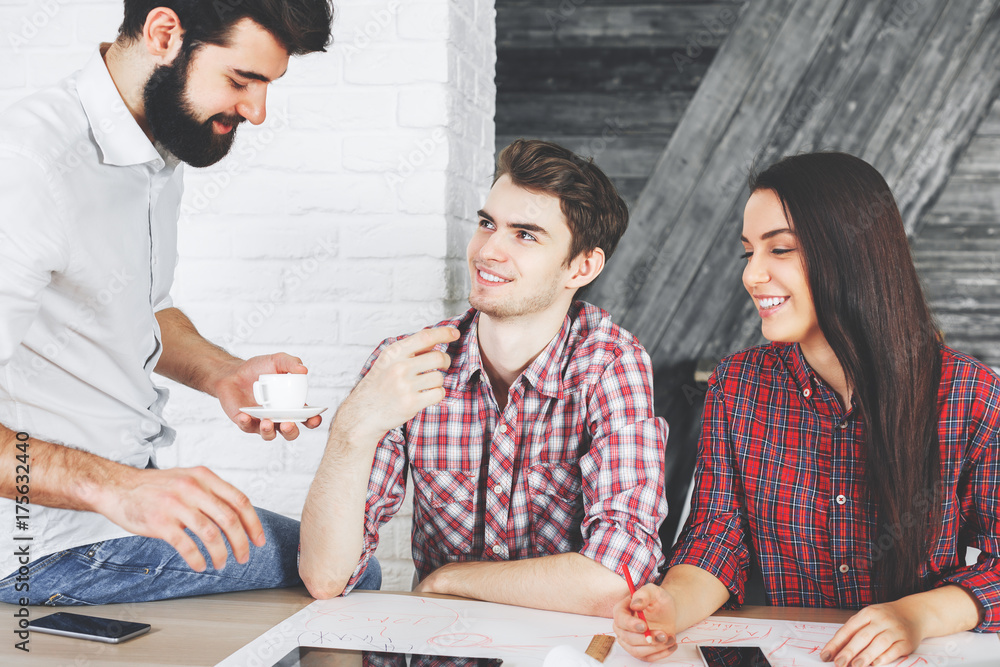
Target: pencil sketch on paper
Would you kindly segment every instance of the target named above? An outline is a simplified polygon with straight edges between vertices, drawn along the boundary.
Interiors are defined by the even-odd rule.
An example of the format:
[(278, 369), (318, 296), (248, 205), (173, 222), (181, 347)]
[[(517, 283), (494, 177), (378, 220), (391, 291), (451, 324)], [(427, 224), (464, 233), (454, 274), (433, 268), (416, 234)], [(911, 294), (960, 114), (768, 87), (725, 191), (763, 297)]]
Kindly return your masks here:
[[(557, 646), (569, 646), (582, 653), (594, 635), (612, 633), (611, 619), (537, 610), (469, 600), (434, 598), (403, 594), (357, 592), (345, 597), (314, 602), (219, 664), (225, 667), (249, 664), (270, 664), (259, 660), (260, 655), (281, 656), (299, 646), (473, 658), (502, 658), (505, 667), (541, 667), (547, 654)], [(760, 646), (774, 667), (827, 667), (817, 655), (840, 626), (836, 624), (712, 617), (677, 635), (680, 648), (664, 663), (682, 667), (704, 667), (697, 650), (698, 645), (732, 646), (745, 645)], [(1000, 649), (998, 636), (963, 633), (924, 642), (915, 653), (897, 666), (910, 667), (943, 663), (963, 667), (994, 664)], [(629, 656), (619, 645), (614, 646), (603, 667), (637, 667), (644, 664)]]

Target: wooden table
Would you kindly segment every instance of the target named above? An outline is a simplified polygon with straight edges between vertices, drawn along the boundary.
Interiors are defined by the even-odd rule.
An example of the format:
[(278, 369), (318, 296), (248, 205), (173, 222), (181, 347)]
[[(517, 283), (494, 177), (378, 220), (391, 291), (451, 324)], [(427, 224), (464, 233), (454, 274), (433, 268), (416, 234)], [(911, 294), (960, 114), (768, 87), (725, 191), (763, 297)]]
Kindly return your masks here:
[[(12, 631), (16, 626), (12, 614), (17, 608), (10, 605), (0, 605), (0, 612), (5, 618), (0, 646), (0, 665), (23, 665), (27, 667), (94, 667), (99, 665), (164, 666), (187, 665), (213, 665), (220, 661), (313, 601), (304, 588), (240, 592), (134, 604), (52, 608), (30, 607), (34, 619), (59, 610), (110, 618), (150, 623), (153, 627), (148, 634), (118, 645), (114, 645), (37, 633), (30, 634), (30, 654), (15, 649), (16, 636)], [(720, 615), (760, 618), (844, 622), (853, 612), (837, 610), (766, 607), (747, 607), (739, 611), (723, 611)]]

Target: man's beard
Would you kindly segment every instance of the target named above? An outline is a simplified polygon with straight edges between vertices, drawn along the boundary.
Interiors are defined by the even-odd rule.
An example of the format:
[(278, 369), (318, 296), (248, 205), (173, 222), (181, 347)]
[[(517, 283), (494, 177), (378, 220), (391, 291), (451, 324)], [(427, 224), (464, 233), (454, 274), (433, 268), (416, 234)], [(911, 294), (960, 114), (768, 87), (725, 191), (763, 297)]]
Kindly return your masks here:
[[(185, 97), (188, 71), (192, 52), (183, 48), (172, 64), (157, 66), (144, 86), (144, 107), (146, 119), (154, 139), (166, 150), (178, 159), (194, 167), (206, 167), (216, 163), (228, 154), (235, 138), (236, 126), (245, 119), (241, 117), (218, 114), (204, 122), (199, 121)], [(215, 120), (232, 127), (231, 131), (225, 134), (218, 134), (212, 129)]]
[(480, 297), (471, 291), (468, 299), (470, 306), (496, 320), (508, 320), (542, 311), (548, 308), (556, 301), (558, 294), (558, 289), (556, 285), (552, 284), (541, 291), (531, 295), (517, 297), (503, 301), (491, 301)]

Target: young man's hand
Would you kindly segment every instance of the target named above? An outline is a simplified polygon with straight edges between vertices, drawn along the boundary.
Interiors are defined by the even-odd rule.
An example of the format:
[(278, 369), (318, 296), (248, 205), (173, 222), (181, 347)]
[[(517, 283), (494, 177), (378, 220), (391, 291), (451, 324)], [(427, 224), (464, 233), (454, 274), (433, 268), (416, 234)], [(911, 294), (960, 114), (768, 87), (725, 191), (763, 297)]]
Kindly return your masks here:
[[(274, 422), (268, 419), (257, 419), (241, 411), (241, 408), (257, 405), (253, 393), (253, 384), (262, 374), (276, 374), (283, 373), (304, 374), (308, 372), (300, 359), (284, 353), (253, 357), (245, 361), (234, 362), (227, 366), (214, 383), (214, 394), (219, 400), (226, 414), (242, 430), (247, 433), (259, 433), (264, 440), (271, 441), (279, 433), (287, 440), (293, 440), (299, 436), (299, 430), (294, 422), (284, 422), (276, 429)], [(321, 416), (315, 416), (303, 423), (307, 428), (314, 429), (322, 423)]]
[(357, 385), (338, 411), (337, 420), (368, 441), (377, 443), (386, 432), (405, 423), (422, 410), (443, 400), (445, 396), (443, 371), (449, 368), (451, 361), (446, 353), (432, 349), (437, 345), (450, 343), (459, 337), (458, 330), (452, 327), (439, 327), (422, 330), (385, 348), (366, 375)]

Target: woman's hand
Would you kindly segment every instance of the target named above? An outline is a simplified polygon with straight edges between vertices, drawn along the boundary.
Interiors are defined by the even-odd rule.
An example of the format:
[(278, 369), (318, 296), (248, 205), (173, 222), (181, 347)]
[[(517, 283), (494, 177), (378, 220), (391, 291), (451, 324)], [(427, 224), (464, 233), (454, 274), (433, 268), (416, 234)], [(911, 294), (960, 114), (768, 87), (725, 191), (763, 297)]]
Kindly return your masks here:
[(850, 618), (838, 631), (822, 650), (820, 656), (823, 661), (833, 661), (837, 667), (863, 667), (883, 665), (908, 655), (917, 648), (925, 636), (922, 628), (921, 603), (910, 597), (893, 602), (866, 607)]
[[(677, 612), (675, 600), (669, 592), (654, 584), (648, 584), (637, 590), (635, 594), (624, 598), (616, 605), (613, 611), (614, 628), (619, 644), (633, 656), (648, 661), (653, 661), (665, 658), (676, 650), (676, 628)], [(643, 611), (654, 642), (649, 643), (645, 635), (646, 626), (636, 613)]]

